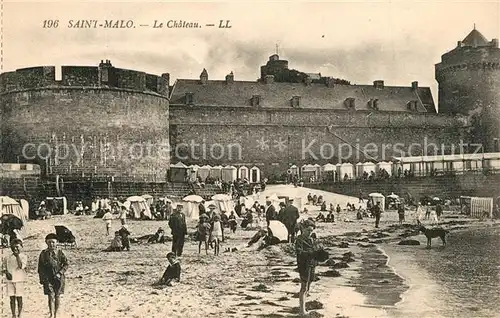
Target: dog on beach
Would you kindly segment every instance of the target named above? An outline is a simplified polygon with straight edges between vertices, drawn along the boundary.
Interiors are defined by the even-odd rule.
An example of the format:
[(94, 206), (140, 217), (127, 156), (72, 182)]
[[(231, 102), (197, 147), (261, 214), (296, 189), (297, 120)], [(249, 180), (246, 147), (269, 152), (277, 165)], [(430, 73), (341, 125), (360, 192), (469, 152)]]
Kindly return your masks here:
[(446, 236), (449, 232), (449, 231), (442, 228), (437, 228), (427, 229), (425, 226), (421, 225), (419, 227), (419, 231), (423, 233), (426, 236), (427, 240), (427, 248), (431, 248), (431, 242), (433, 238), (441, 238), (444, 247), (446, 244)]

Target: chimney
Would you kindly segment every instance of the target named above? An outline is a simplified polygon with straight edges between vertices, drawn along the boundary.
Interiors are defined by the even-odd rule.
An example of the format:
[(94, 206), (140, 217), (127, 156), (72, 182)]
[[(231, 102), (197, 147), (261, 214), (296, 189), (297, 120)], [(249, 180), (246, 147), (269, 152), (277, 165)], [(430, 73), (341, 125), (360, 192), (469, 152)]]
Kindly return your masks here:
[(100, 85), (104, 84), (107, 85), (109, 84), (110, 76), (110, 72), (109, 70), (112, 66), (110, 61), (108, 60), (107, 59), (105, 63), (103, 63), (102, 59), (100, 64), (98, 68), (99, 84)]
[(326, 81), (327, 87), (333, 88), (335, 86), (335, 82), (334, 78), (330, 77), (328, 77)]
[(462, 47), (463, 45), (462, 46), (462, 41), (457, 41), (457, 47)]
[(499, 39), (495, 38), (493, 40), (492, 38), (491, 45), (491, 46), (495, 48), (499, 48)]
[(234, 82), (234, 75), (232, 71), (231, 70), (230, 74), (226, 75), (226, 83), (229, 84)]
[(201, 84), (207, 84), (208, 80), (208, 73), (205, 68), (204, 68), (201, 74), (200, 75), (200, 80)]
[(266, 75), (264, 78), (264, 80), (265, 84), (269, 84), (274, 83), (274, 75)]
[(169, 94), (169, 82), (170, 74), (168, 73), (164, 73), (158, 78), (157, 83), (157, 92), (162, 95), (168, 96)]
[(165, 80), (167, 86), (169, 86), (170, 74), (168, 73), (164, 73), (160, 76)]
[(416, 91), (417, 89), (418, 91), (418, 81), (413, 81), (411, 84), (412, 90)]
[(384, 81), (382, 80), (377, 80), (373, 82), (374, 87), (378, 89), (383, 89), (384, 87)]

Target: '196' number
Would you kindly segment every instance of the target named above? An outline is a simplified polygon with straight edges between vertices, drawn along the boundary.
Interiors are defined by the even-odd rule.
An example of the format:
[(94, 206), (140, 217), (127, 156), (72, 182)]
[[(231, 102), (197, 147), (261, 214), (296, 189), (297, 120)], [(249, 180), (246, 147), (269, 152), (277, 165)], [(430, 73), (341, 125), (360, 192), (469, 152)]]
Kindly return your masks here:
[(59, 20), (44, 20), (43, 23), (43, 28), (57, 28), (59, 23)]

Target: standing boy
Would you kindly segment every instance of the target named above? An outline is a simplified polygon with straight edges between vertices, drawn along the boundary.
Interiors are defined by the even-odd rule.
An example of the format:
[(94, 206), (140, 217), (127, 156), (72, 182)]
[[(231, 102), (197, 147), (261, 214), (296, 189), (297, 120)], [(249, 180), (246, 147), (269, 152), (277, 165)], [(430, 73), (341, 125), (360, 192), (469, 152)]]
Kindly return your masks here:
[(60, 303), (60, 295), (64, 294), (65, 282), (65, 273), (68, 267), (68, 262), (66, 256), (61, 250), (57, 248), (57, 238), (56, 234), (52, 233), (46, 236), (45, 241), (47, 245), (47, 249), (43, 250), (39, 256), (38, 271), (40, 282), (43, 286), (44, 294), (48, 296), (48, 301), (50, 314), (50, 318), (57, 318), (57, 315)]
[(315, 259), (315, 254), (317, 247), (316, 239), (311, 234), (315, 227), (314, 221), (307, 219), (302, 223), (301, 230), (301, 234), (296, 238), (295, 245), (297, 256), (299, 274), (300, 274), (301, 287), (299, 293), (299, 309), (301, 315), (307, 315), (305, 304), (306, 304), (306, 297), (309, 293), (310, 285), (314, 278), (315, 274), (315, 269), (317, 262)]
[[(4, 261), (4, 270), (7, 280), (7, 293), (10, 298), (10, 305), (13, 318), (22, 317), (23, 305), (24, 283), (26, 279), (26, 274), (27, 256), (22, 251), (23, 246), (22, 241), (18, 239), (11, 240), (12, 255), (9, 255)], [(16, 317), (16, 303), (17, 302), (18, 314)]]

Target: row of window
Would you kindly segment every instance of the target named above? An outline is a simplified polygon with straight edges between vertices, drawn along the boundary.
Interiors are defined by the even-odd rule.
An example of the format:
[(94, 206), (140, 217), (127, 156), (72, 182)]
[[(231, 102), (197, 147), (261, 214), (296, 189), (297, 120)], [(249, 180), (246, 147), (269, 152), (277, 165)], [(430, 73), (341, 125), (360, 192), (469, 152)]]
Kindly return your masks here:
[[(344, 100), (344, 106), (348, 109), (356, 109), (356, 98), (350, 97)], [(379, 110), (379, 99), (371, 98), (367, 103), (368, 108), (376, 110)], [(261, 105), (261, 95), (253, 95), (250, 101), (251, 106), (257, 107)], [(296, 108), (300, 107), (301, 96), (293, 96), (290, 101), (290, 106)], [(194, 94), (189, 92), (185, 94), (185, 105), (194, 105)], [(407, 109), (411, 111), (418, 111), (418, 101), (414, 100), (415, 101), (407, 101)]]

